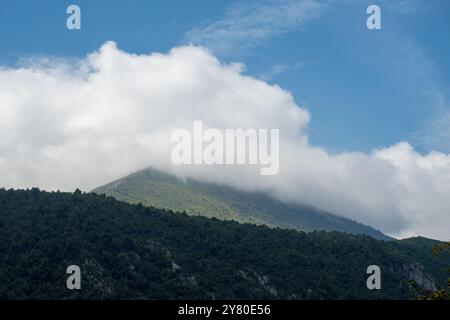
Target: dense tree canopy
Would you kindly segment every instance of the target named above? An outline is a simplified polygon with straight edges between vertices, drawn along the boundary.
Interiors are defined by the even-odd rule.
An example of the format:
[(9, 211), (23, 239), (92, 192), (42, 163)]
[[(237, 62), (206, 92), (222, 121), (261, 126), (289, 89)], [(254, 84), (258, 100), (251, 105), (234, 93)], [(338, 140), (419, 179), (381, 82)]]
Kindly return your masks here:
[[(412, 275), (426, 283), (432, 281), (439, 287), (446, 285), (446, 270), (450, 263), (448, 255), (433, 255), (431, 249), (437, 242), (420, 238), (407, 241), (380, 241), (367, 236), (330, 232), (302, 232), (192, 216), (120, 202), (112, 198), (90, 193), (49, 193), (33, 189), (24, 191), (0, 190), (0, 299), (53, 299), (94, 298), (147, 299), (246, 298), (276, 299), (409, 298), (415, 294), (408, 284)], [(373, 264), (379, 265), (382, 271), (382, 290), (368, 290), (366, 286), (366, 267)], [(82, 290), (67, 290), (66, 285), (66, 268), (70, 265), (79, 265), (82, 273)]]

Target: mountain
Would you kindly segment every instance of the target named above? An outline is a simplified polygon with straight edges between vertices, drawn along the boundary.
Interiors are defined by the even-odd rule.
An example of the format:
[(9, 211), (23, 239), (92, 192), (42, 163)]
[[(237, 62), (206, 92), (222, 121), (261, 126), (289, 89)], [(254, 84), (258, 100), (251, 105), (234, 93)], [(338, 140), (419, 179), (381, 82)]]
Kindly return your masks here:
[(120, 200), (134, 204), (141, 203), (146, 206), (150, 206), (163, 209), (185, 212), (190, 215), (198, 215), (208, 217), (213, 217), (223, 220), (234, 220), (239, 222), (285, 228), (293, 228), (300, 231), (337, 231), (355, 234), (365, 234), (381, 240), (388, 240), (392, 239), (377, 230), (346, 218), (337, 216), (305, 205), (289, 204), (279, 201), (263, 193), (241, 191), (222, 185), (206, 183), (191, 179), (184, 181), (162, 172), (151, 169), (146, 169), (130, 175), (119, 180), (93, 190), (95, 193), (108, 195)]
[[(404, 299), (414, 297), (407, 281), (413, 279), (424, 288), (432, 288), (446, 285), (446, 270), (450, 263), (449, 255), (432, 255), (432, 246), (438, 242), (430, 240), (380, 241), (368, 236), (331, 232), (303, 232), (186, 215), (140, 205), (131, 205), (103, 195), (76, 193), (42, 192), (37, 189), (17, 191), (0, 189), (0, 299), (259, 299)], [(81, 270), (81, 290), (67, 290), (66, 285), (66, 267), (77, 264)], [(374, 263), (381, 268), (381, 290), (368, 290), (366, 268)]]

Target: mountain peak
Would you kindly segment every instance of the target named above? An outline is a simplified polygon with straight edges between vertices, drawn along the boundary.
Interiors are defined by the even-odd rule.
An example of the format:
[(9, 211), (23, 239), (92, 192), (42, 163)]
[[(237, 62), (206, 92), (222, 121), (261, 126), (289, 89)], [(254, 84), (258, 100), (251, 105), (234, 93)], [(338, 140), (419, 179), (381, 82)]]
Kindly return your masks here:
[(342, 217), (302, 204), (293, 204), (285, 203), (261, 192), (249, 192), (218, 184), (202, 182), (194, 179), (188, 179), (184, 181), (172, 175), (151, 168), (142, 170), (93, 190), (94, 193), (109, 195), (119, 200), (131, 203), (141, 203), (148, 206), (182, 212), (192, 215), (204, 216), (224, 220), (232, 220), (243, 223), (249, 223), (309, 232), (318, 230), (329, 231), (338, 231), (353, 234), (365, 234), (377, 239), (388, 240), (392, 239), (375, 229), (352, 220)]

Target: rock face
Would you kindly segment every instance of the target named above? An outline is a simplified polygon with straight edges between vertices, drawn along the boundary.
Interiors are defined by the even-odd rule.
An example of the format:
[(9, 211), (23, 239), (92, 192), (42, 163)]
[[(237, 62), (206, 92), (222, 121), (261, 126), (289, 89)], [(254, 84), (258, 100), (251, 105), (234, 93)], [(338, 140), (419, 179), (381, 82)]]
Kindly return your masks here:
[(427, 292), (435, 292), (437, 289), (435, 284), (432, 278), (424, 273), (423, 272), (417, 265), (411, 264), (406, 264), (402, 266), (402, 272), (404, 273), (404, 277), (409, 281), (414, 281), (417, 286), (423, 290)]
[(249, 273), (241, 270), (238, 270), (237, 275), (242, 278), (251, 285), (252, 285), (261, 289), (267, 292), (276, 299), (278, 297), (278, 293), (276, 289), (272, 286), (270, 285), (270, 281), (268, 276), (266, 275), (261, 275), (256, 272)]

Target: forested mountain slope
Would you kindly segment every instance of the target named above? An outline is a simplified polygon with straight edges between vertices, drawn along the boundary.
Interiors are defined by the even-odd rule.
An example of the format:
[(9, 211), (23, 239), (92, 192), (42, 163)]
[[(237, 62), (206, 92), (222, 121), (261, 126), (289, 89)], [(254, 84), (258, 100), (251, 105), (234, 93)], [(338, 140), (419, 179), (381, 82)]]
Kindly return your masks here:
[[(48, 193), (34, 189), (27, 191), (0, 190), (0, 299), (65, 299), (69, 298), (104, 299), (195, 299), (199, 298), (256, 299), (350, 299), (409, 298), (413, 295), (407, 283), (413, 276), (425, 286), (444, 286), (446, 282), (446, 270), (450, 264), (449, 255), (434, 256), (430, 248), (436, 243), (432, 240), (425, 246), (417, 245), (417, 241), (379, 241), (368, 236), (331, 232), (316, 232), (308, 233), (192, 216), (120, 202), (112, 198), (93, 194)], [(366, 286), (366, 267), (373, 264), (379, 265), (382, 272), (382, 290), (368, 290)], [(70, 265), (79, 265), (82, 273), (81, 290), (67, 290), (66, 285), (66, 268)]]
[(140, 203), (149, 206), (181, 212), (185, 211), (188, 215), (197, 215), (217, 218), (223, 220), (234, 220), (240, 222), (259, 224), (284, 228), (292, 228), (303, 231), (314, 231), (318, 230), (333, 231), (338, 231), (355, 234), (366, 234), (378, 239), (391, 239), (379, 231), (363, 224), (304, 205), (292, 204), (286, 204), (262, 193), (245, 192), (225, 186), (193, 180), (182, 181), (173, 176), (151, 169), (147, 169), (133, 174), (119, 180), (98, 188), (93, 192), (109, 195), (119, 200), (135, 204)]

